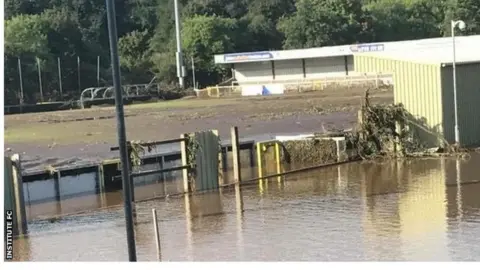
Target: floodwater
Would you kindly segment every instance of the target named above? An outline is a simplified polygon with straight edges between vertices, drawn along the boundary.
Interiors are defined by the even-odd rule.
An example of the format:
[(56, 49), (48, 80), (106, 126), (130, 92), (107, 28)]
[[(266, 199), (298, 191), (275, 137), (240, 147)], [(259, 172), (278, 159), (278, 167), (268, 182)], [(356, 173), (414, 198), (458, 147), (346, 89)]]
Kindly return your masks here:
[[(135, 203), (136, 223), (135, 228), (138, 261), (156, 261), (157, 257), (151, 210), (157, 209), (161, 242), (161, 260), (166, 261), (355, 261), (370, 260), (393, 261), (401, 260), (418, 261), (480, 260), (480, 178), (480, 154), (472, 154), (469, 160), (435, 159), (392, 161), (381, 163), (351, 163), (262, 181), (240, 188), (236, 187), (187, 197), (180, 196)], [(88, 195), (64, 200), (60, 202), (46, 202), (29, 208), (29, 237), (13, 242), (16, 261), (128, 261), (124, 218), (120, 191), (101, 195)], [(162, 193), (163, 185), (154, 184), (137, 187), (137, 199)], [(80, 205), (91, 203), (87, 212), (50, 220), (40, 219), (41, 216), (75, 212)]]

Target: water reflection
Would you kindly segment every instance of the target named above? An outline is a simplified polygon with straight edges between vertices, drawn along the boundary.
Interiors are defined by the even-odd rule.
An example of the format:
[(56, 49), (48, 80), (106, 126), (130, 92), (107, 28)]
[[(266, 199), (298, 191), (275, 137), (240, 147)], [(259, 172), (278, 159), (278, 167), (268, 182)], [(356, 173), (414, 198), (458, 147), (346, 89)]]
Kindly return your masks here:
[(244, 244), (243, 235), (244, 213), (244, 208), (243, 195), (241, 186), (237, 185), (234, 186), (235, 191), (235, 195), (236, 217), (236, 232), (237, 242), (236, 240), (237, 252), (241, 258), (244, 256)]
[[(162, 247), (162, 259), (166, 261), (194, 260), (198, 261), (289, 260), (480, 260), (480, 249), (476, 240), (480, 235), (480, 190), (478, 165), (480, 161), (480, 155), (474, 153), (470, 160), (436, 159), (392, 161), (381, 163), (352, 163), (284, 177), (259, 181), (257, 185), (240, 187), (234, 186), (221, 191), (135, 203), (137, 213), (135, 230), (139, 260), (157, 260), (151, 208), (157, 209)], [(15, 241), (15, 255), (17, 260), (127, 260), (121, 193), (110, 193), (91, 198), (96, 205), (110, 205), (114, 203), (120, 206), (61, 219), (55, 222), (34, 221), (29, 224), (31, 232), (29, 239), (19, 239)], [(163, 192), (164, 186), (158, 183), (138, 192), (144, 196), (158, 192)], [(69, 207), (62, 202), (62, 211)], [(57, 209), (49, 208), (50, 213), (54, 214)]]

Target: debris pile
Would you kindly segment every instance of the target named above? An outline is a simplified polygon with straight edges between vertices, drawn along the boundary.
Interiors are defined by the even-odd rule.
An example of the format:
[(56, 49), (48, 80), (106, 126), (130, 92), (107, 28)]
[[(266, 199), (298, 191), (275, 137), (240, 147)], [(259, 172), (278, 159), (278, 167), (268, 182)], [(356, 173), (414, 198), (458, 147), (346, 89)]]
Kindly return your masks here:
[(281, 160), (289, 164), (325, 164), (332, 163), (337, 161), (337, 149), (336, 142), (330, 139), (316, 138), (308, 138), (310, 139), (298, 140), (286, 141), (281, 144), (283, 151), (281, 151)]
[[(444, 154), (453, 154), (459, 150), (452, 146), (443, 138), (417, 122), (413, 116), (409, 114), (401, 104), (377, 105), (370, 104), (369, 93), (367, 89), (364, 99), (362, 107), (359, 113), (359, 121), (356, 130), (352, 132), (344, 133), (349, 143), (348, 147), (352, 147), (357, 150), (358, 155), (363, 159), (370, 159), (380, 157), (438, 156)], [(437, 138), (442, 143), (443, 147), (429, 148), (419, 136), (419, 130)]]

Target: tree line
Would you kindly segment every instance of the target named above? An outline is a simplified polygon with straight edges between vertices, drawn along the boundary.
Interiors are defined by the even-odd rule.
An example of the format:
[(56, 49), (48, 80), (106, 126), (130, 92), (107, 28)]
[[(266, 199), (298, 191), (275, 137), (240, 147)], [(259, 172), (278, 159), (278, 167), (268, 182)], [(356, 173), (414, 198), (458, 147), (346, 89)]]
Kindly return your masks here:
[[(213, 64), (213, 54), (249, 51), (291, 49), (370, 42), (403, 40), (444, 36), (450, 35), (450, 21), (460, 19), (466, 22), (467, 27), (462, 34), (480, 34), (480, 0), (178, 0), (180, 7), (184, 60), (187, 73), (191, 72), (191, 58), (195, 63), (197, 80), (201, 87), (227, 79), (229, 70)], [(97, 62), (100, 57), (101, 85), (111, 85), (110, 60), (105, 0), (5, 0), (5, 104), (19, 104), (20, 82), (18, 71), (18, 58), (21, 62), (25, 102), (33, 103), (39, 100), (38, 62), (41, 68), (43, 94), (51, 100), (65, 99), (69, 95), (74, 97), (79, 95), (79, 81), (83, 88), (97, 86)], [(176, 41), (175, 37), (174, 0), (124, 0), (115, 2), (116, 8), (122, 83), (129, 84), (148, 83), (153, 77), (165, 84), (173, 84), (177, 81), (175, 61)], [(58, 61), (61, 61), (64, 97), (59, 96)], [(191, 79), (187, 76), (186, 85), (192, 85)], [(78, 59), (81, 59), (80, 76), (79, 71)]]

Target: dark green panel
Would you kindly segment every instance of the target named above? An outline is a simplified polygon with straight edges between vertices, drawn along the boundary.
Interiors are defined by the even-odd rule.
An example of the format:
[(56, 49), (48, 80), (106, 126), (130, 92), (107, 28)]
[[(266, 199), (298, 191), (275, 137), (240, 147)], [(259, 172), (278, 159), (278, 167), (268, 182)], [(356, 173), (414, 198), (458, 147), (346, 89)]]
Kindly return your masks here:
[(218, 156), (219, 152), (218, 143), (218, 136), (214, 132), (210, 131), (204, 131), (195, 133), (195, 137), (199, 145), (196, 158), (197, 168), (197, 178), (195, 182), (195, 187), (197, 191), (201, 191), (214, 189), (218, 189)]

